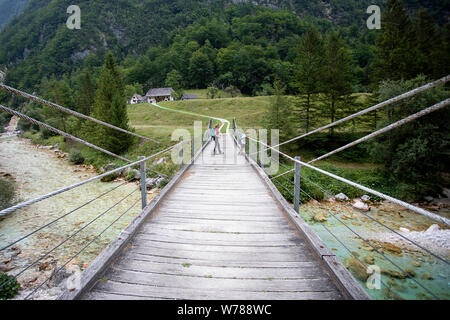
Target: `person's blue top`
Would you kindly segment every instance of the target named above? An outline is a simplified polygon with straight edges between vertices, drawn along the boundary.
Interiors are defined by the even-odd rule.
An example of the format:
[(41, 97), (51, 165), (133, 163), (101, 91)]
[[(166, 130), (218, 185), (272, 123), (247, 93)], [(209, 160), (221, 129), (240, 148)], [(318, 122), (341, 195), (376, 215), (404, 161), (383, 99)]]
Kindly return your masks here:
[(211, 130), (211, 136), (214, 137), (215, 137), (215, 132), (214, 128), (212, 129)]

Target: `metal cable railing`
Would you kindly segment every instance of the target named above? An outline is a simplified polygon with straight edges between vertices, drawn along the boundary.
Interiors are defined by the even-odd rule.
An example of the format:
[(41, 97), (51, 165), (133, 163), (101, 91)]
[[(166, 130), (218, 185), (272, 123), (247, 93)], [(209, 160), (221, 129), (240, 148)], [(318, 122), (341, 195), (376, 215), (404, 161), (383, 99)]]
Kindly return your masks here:
[[(450, 219), (443, 217), (398, 199), (392, 197), (367, 187), (344, 178), (321, 169), (313, 166), (308, 163), (303, 162), (288, 155), (274, 148), (259, 140), (253, 139), (255, 138), (247, 137), (251, 140), (264, 146), (281, 155), (285, 158), (303, 167), (306, 167), (321, 173), (332, 178), (340, 181), (364, 191), (372, 194), (378, 197), (392, 202), (408, 209), (415, 212), (428, 217), (441, 223), (448, 225), (450, 225)], [(282, 175), (278, 175), (274, 179), (279, 177)], [(283, 175), (287, 173), (281, 174)]]
[[(294, 138), (290, 139), (272, 147), (272, 148), (276, 148), (281, 146), (306, 137), (313, 134), (333, 127), (352, 119), (379, 109), (386, 106), (397, 102), (413, 96), (430, 89), (446, 83), (450, 80), (450, 74), (435, 81), (422, 86), (385, 101), (373, 106), (331, 123)], [(262, 151), (268, 150), (268, 148)]]
[(69, 139), (87, 146), (91, 148), (111, 156), (129, 163), (132, 162), (128, 159), (97, 146), (81, 139), (67, 133), (61, 130), (55, 128), (44, 123), (34, 119), (21, 113), (6, 107), (0, 104), (0, 110), (12, 115), (18, 117), (31, 123), (39, 126)]
[[(434, 253), (430, 250), (422, 246), (415, 241), (412, 240), (398, 232), (394, 230), (390, 227), (374, 218), (362, 211), (360, 213), (369, 219), (375, 222), (383, 227), (387, 229), (391, 232), (399, 236), (405, 240), (436, 258), (441, 261), (450, 266), (450, 262), (444, 258)], [(333, 194), (308, 178), (301, 174), (301, 179), (305, 179), (310, 183), (314, 185), (327, 195), (333, 197)], [(270, 179), (274, 182), (277, 182), (277, 179), (282, 178), (289, 183), (294, 184), (291, 180), (287, 179), (285, 175), (281, 176)], [(307, 193), (302, 189), (299, 190), (308, 196), (310, 199), (320, 204), (320, 202)], [(290, 168), (280, 163), (278, 160), (278, 163), (286, 168)], [(290, 173), (294, 173), (291, 170)], [(290, 194), (293, 196), (294, 198), (294, 194)], [(347, 206), (351, 206), (348, 203)], [(285, 188), (283, 184), (283, 188)]]
[(85, 207), (106, 195), (116, 190), (127, 183), (128, 182), (124, 182), (104, 193), (99, 196), (98, 196), (78, 207), (61, 216), (54, 220), (42, 226), (30, 233), (20, 238), (1, 248), (0, 247), (0, 252), (5, 250), (22, 241), (26, 239), (44, 229), (50, 226), (64, 218), (72, 214)]
[(0, 217), (13, 212), (19, 209), (29, 206), (33, 204), (66, 192), (74, 189), (94, 181), (99, 180), (103, 178), (140, 164), (167, 152), (179, 146), (183, 142), (180, 142), (155, 154), (124, 166), (110, 171), (92, 178), (61, 189), (35, 199), (29, 200), (6, 209), (0, 211)]
[[(393, 265), (405, 275), (435, 298), (440, 299), (435, 294), (412, 276), (404, 269), (394, 262), (380, 251), (367, 240), (358, 233), (351, 228), (334, 214), (329, 210), (323, 207), (318, 200), (314, 198), (304, 190), (300, 188), (300, 192), (304, 194), (311, 200), (319, 204), (321, 208), (325, 210), (334, 218), (343, 225), (365, 243), (369, 246), (376, 252)], [(448, 264), (446, 260), (434, 254), (428, 250), (417, 244), (413, 241), (405, 237), (403, 237), (440, 260)], [(273, 180), (294, 198), (295, 197), (294, 193), (285, 186), (276, 180)], [(359, 261), (362, 265), (367, 267), (362, 261), (345, 246), (341, 240), (338, 241)], [(322, 223), (319, 224), (325, 228), (327, 232), (331, 234), (334, 238), (339, 239), (333, 232)], [(314, 219), (314, 214), (308, 209), (305, 211)], [(392, 229), (377, 220), (378, 223), (392, 231)], [(287, 179), (285, 180), (288, 181), (294, 186), (293, 182)], [(384, 285), (390, 290), (391, 290), (385, 283)]]
[[(121, 218), (136, 206), (139, 201), (142, 201), (142, 209), (147, 206), (146, 191), (147, 193), (146, 182), (146, 175), (147, 169), (145, 163), (149, 160), (162, 155), (170, 151), (175, 148), (180, 147), (180, 169), (183, 158), (183, 150), (190, 142), (192, 149), (191, 161), (195, 156), (194, 138), (189, 140), (181, 141), (173, 146), (148, 157), (143, 157), (138, 161), (113, 170), (65, 188), (56, 191), (44, 196), (31, 200), (22, 203), (7, 209), (0, 211), (0, 215), (13, 212), (44, 200), (77, 188), (86, 184), (100, 179), (136, 165), (140, 165), (141, 181), (140, 186), (122, 198), (100, 214), (67, 237), (51, 249), (39, 255), (39, 257), (25, 266), (17, 273), (12, 276), (12, 278), (0, 285), (0, 289), (12, 282), (13, 280), (18, 278), (62, 247), (100, 219), (107, 216), (112, 210), (131, 197), (138, 191), (141, 190), (141, 197), (135, 201), (131, 207), (123, 213), (99, 234), (60, 267), (55, 270), (50, 276), (30, 293), (25, 299), (29, 298), (33, 295), (46, 283), (50, 280), (110, 228)], [(1, 252), (25, 240), (60, 221), (65, 218), (77, 212), (121, 187), (129, 183), (125, 181), (98, 196), (79, 206), (25, 235), (0, 248)], [(202, 152), (204, 142), (202, 138), (199, 152)]]
[(43, 285), (49, 281), (72, 261), (84, 251), (94, 242), (98, 239), (109, 229), (116, 223), (126, 214), (131, 210), (139, 203), (140, 199), (138, 199), (135, 203), (124, 212), (110, 224), (104, 229), (95, 237), (84, 246), (64, 264), (52, 273), (50, 277), (49, 277), (44, 281), (29, 294), (25, 297), (25, 301), (26, 300), (36, 293)]
[[(353, 234), (383, 258), (391, 264), (414, 283), (436, 299), (440, 298), (424, 285), (415, 279), (410, 273), (384, 254), (374, 246), (366, 239), (340, 219), (328, 209), (324, 209), (329, 212), (329, 214)], [(363, 212), (360, 212), (366, 217), (407, 241), (445, 264), (449, 265), (449, 262), (444, 258), (435, 253), (396, 231), (392, 228)], [(314, 167), (291, 157), (268, 145), (250, 137), (247, 138), (268, 147), (266, 150), (270, 149), (274, 152), (281, 154), (287, 159), (297, 164), (322, 173), (330, 177), (337, 179), (342, 182), (347, 183), (348, 180), (329, 173), (323, 170)], [(286, 175), (294, 172), (289, 166), (285, 165), (272, 157), (272, 159), (278, 162), (287, 171), (282, 174), (269, 178), (278, 186), (287, 193), (295, 200), (296, 196), (290, 189), (277, 180), (281, 178), (296, 188), (294, 182), (290, 179), (288, 179)], [(322, 223), (319, 224), (330, 234), (355, 258), (364, 266), (366, 265), (345, 245), (341, 239)], [(325, 194), (332, 195), (331, 193), (310, 179), (302, 176), (300, 180), (305, 179), (317, 187)], [(300, 187), (298, 192), (305, 194), (309, 199), (319, 204), (322, 209), (323, 208), (320, 202)], [(237, 143), (237, 135), (242, 131), (236, 128), (233, 136)], [(350, 181), (351, 185), (359, 189), (359, 185)], [(364, 187), (364, 190), (373, 194), (371, 189)], [(254, 162), (263, 168), (263, 164), (258, 161)], [(383, 285), (392, 292), (392, 291), (386, 284), (382, 282)], [(411, 205), (407, 204), (402, 206), (409, 208)], [(305, 210), (310, 216), (313, 214), (309, 211)]]
[(6, 85), (0, 83), (0, 89), (3, 89), (15, 95), (24, 97), (25, 98), (36, 102), (41, 104), (46, 105), (58, 110), (89, 121), (99, 124), (124, 133), (132, 135), (145, 140), (149, 140), (157, 144), (163, 144), (151, 138), (140, 135), (130, 131), (124, 129), (85, 115), (72, 110), (51, 102), (45, 100), (34, 95), (29, 94), (19, 90)]
[(139, 187), (117, 202), (112, 206), (79, 229), (74, 233), (65, 239), (56, 246), (47, 252), (42, 256), (34, 261), (23, 269), (17, 274), (15, 275), (9, 280), (0, 285), (0, 289), (2, 288), (15, 279), (16, 279), (25, 272), (47, 257), (53, 252), (59, 248), (77, 235), (91, 225), (96, 221), (105, 215), (124, 201), (139, 190)]

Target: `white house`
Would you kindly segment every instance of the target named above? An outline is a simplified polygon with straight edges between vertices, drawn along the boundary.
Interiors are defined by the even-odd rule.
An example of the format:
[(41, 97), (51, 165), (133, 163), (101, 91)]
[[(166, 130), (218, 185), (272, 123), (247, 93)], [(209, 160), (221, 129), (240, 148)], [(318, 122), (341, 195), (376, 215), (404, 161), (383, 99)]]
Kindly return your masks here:
[(131, 104), (135, 104), (142, 103), (144, 99), (145, 98), (138, 94), (136, 94), (130, 99), (129, 103)]
[(154, 103), (162, 101), (174, 101), (175, 99), (173, 96), (174, 90), (171, 88), (153, 88), (149, 90), (144, 98), (145, 102), (150, 103)]

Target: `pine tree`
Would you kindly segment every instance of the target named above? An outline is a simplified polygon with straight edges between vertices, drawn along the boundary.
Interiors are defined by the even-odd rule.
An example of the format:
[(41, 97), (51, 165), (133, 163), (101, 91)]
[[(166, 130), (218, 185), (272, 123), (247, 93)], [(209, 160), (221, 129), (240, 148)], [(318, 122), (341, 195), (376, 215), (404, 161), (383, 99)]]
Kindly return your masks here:
[[(328, 114), (330, 118), (330, 122), (334, 122), (336, 118), (338, 104), (339, 102), (348, 100), (351, 93), (352, 78), (351, 69), (351, 55), (349, 51), (345, 46), (342, 39), (337, 32), (331, 32), (326, 36), (325, 48), (325, 52), (323, 80), (322, 89), (326, 96), (329, 103), (329, 107)], [(329, 128), (331, 136), (334, 132), (333, 128)]]
[(271, 98), (269, 109), (265, 115), (264, 120), (266, 128), (270, 133), (272, 129), (279, 130), (279, 136), (281, 141), (289, 139), (292, 135), (293, 130), (291, 122), (292, 114), (292, 110), (290, 104), (288, 100), (284, 94), (286, 89), (278, 79), (274, 83), (274, 97)]
[(81, 82), (81, 86), (78, 92), (77, 97), (77, 111), (81, 113), (86, 115), (90, 115), (92, 111), (92, 107), (94, 103), (95, 99), (95, 86), (91, 79), (91, 77), (87, 71), (83, 76)]
[[(113, 55), (110, 53), (106, 56), (106, 60), (101, 74), (92, 112), (92, 117), (130, 131), (126, 107), (126, 99), (124, 95), (124, 87), (119, 73), (117, 69)], [(113, 129), (95, 124), (89, 126), (89, 135), (92, 141), (99, 146), (115, 153), (121, 153), (127, 150), (133, 141), (131, 136)]]
[(409, 15), (401, 0), (387, 0), (387, 7), (383, 13), (382, 18), (382, 32), (376, 40), (375, 57), (372, 68), (373, 72), (372, 79), (377, 83), (381, 80), (389, 79), (394, 80), (411, 78), (417, 73), (418, 53), (416, 37)]
[(321, 34), (316, 29), (311, 27), (307, 31), (301, 38), (297, 50), (297, 58), (295, 61), (297, 68), (295, 72), (295, 81), (294, 85), (298, 90), (299, 94), (306, 95), (306, 102), (302, 104), (301, 111), (305, 111), (305, 126), (306, 132), (309, 132), (310, 124), (310, 114), (313, 107), (311, 100), (312, 96), (318, 92), (321, 86), (323, 62), (323, 46)]

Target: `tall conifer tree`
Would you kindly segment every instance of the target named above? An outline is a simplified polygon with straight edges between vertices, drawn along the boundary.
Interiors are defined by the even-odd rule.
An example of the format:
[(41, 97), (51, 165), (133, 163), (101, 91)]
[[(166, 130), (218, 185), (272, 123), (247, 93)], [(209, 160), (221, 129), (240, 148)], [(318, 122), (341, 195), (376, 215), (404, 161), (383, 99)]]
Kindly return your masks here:
[[(93, 117), (121, 128), (129, 130), (126, 106), (126, 100), (124, 91), (124, 87), (113, 56), (110, 52), (106, 57), (105, 63), (100, 78), (92, 113)], [(127, 150), (133, 140), (131, 136), (113, 129), (95, 124), (91, 127), (90, 134), (92, 141), (101, 147), (115, 153), (121, 153)]]

